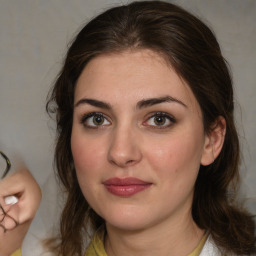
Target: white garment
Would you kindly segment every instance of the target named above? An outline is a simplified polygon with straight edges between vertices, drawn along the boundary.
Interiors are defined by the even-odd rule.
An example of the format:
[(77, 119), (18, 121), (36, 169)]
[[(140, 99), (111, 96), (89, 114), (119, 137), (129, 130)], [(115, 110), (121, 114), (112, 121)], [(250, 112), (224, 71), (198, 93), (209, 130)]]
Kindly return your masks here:
[(220, 256), (222, 255), (220, 251), (216, 245), (211, 237), (212, 236), (208, 236), (208, 237), (202, 250), (200, 254), (200, 256)]

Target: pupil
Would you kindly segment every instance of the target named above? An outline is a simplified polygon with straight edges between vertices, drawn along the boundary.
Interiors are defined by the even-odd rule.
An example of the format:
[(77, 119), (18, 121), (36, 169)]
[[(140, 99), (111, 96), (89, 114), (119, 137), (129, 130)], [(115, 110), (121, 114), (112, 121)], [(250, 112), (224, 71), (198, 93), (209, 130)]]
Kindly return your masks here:
[(93, 119), (94, 124), (97, 125), (101, 125), (103, 122), (103, 118), (100, 116), (95, 116)]
[(157, 116), (159, 117), (155, 117), (155, 121), (154, 119), (156, 125), (163, 125), (165, 122), (165, 117)]

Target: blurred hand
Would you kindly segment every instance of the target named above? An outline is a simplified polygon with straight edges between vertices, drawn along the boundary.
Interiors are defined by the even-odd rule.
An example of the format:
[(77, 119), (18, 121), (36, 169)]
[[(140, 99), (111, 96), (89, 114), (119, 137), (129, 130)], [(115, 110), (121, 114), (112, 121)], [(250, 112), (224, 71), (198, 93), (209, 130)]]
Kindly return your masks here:
[[(33, 177), (30, 173), (26, 168), (22, 168), (13, 174), (0, 181), (0, 204), (2, 208), (0, 211), (0, 256), (8, 256), (15, 251), (20, 248), (31, 223), (35, 215), (40, 203), (41, 199), (41, 191), (38, 185)], [(19, 200), (16, 202), (9, 199), (15, 199), (15, 197)], [(14, 197), (8, 197), (10, 196), (16, 196)]]

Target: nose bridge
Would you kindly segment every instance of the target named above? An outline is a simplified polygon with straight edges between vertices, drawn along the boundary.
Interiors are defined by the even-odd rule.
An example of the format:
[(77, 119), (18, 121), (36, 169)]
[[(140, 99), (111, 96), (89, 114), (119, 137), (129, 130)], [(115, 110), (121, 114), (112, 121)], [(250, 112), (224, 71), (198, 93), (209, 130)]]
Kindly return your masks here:
[(142, 154), (139, 147), (136, 127), (134, 127), (131, 125), (123, 123), (122, 125), (117, 125), (114, 130), (113, 128), (110, 144), (108, 155), (109, 161), (121, 167), (124, 167), (132, 165), (140, 161)]

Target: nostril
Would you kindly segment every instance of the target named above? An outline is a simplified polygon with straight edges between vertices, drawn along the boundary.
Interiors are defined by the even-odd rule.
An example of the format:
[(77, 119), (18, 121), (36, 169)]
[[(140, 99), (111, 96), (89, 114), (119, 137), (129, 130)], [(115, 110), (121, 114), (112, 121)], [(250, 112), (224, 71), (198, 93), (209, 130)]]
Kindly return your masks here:
[(117, 165), (124, 168), (128, 166), (131, 166), (135, 164), (141, 160), (142, 155), (139, 147), (135, 142), (135, 140), (131, 140), (131, 137), (129, 133), (123, 131), (122, 133), (121, 131), (117, 134), (113, 134), (116, 136), (112, 138), (107, 154), (108, 161), (112, 164)]

